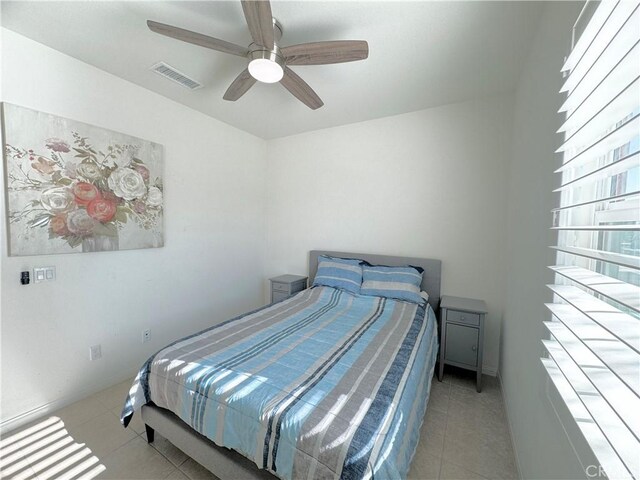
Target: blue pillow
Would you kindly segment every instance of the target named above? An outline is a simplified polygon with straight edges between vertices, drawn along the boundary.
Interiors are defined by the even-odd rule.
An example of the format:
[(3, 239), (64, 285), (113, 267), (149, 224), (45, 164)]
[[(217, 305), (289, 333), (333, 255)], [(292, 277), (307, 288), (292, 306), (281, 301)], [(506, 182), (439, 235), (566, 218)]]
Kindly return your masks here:
[(422, 271), (410, 266), (402, 267), (373, 266), (363, 265), (363, 280), (360, 293), (364, 295), (377, 296), (402, 300), (414, 303), (421, 304), (426, 301), (420, 294), (420, 289), (422, 281)]
[(360, 289), (362, 281), (362, 269), (361, 260), (355, 259), (345, 259), (322, 255), (318, 257), (318, 266), (313, 286), (327, 286), (342, 289), (352, 293), (360, 293)]

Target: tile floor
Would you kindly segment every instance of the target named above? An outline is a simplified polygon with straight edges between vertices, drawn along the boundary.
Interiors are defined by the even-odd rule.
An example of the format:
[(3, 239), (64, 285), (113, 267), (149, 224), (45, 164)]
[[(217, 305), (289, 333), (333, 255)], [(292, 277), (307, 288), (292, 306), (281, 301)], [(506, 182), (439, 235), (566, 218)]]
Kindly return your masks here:
[[(58, 411), (51, 415), (4, 435), (0, 443), (0, 477), (10, 479), (71, 479), (75, 478), (204, 480), (217, 478), (192, 460), (157, 433), (151, 446), (147, 444), (143, 425), (138, 415), (134, 416), (130, 428), (123, 429), (118, 421), (121, 405), (132, 382), (125, 381)], [(476, 394), (473, 375), (461, 370), (447, 369), (442, 384), (434, 378), (431, 396), (418, 448), (408, 477), (412, 480), (447, 479), (516, 479), (517, 475), (501, 393), (496, 378), (485, 376), (483, 392)]]
[(475, 373), (447, 366), (441, 383), (434, 377), (428, 406), (421, 434), (421, 439), (409, 473), (409, 480), (428, 480), (432, 479), (455, 480), (480, 479), (517, 479), (518, 475), (502, 395), (497, 378), (484, 375), (482, 393), (477, 393), (475, 387)]

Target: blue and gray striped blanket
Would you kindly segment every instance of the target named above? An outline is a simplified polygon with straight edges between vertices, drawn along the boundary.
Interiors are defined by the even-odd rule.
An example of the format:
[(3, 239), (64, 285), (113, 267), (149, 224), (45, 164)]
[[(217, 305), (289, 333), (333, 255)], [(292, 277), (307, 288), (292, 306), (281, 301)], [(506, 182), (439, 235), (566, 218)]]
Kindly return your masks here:
[(405, 478), (417, 444), (429, 394), (438, 343), (435, 317), (430, 307), (391, 299), (353, 294), (328, 287), (314, 287), (286, 300), (220, 324), (171, 344), (150, 358), (139, 371), (122, 413), (122, 422), (126, 427), (134, 412), (149, 402), (173, 412), (194, 429), (219, 445), (234, 449), (282, 479), (366, 478), (387, 479)]

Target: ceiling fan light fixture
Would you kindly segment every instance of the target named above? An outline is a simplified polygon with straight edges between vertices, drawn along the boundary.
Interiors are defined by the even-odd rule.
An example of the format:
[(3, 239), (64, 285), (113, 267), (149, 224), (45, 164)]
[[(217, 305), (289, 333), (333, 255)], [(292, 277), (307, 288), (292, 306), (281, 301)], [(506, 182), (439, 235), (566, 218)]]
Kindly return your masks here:
[(278, 82), (283, 78), (284, 72), (283, 68), (277, 63), (268, 59), (263, 59), (255, 59), (250, 62), (248, 66), (249, 73), (257, 80), (264, 83), (274, 83)]
[[(248, 69), (251, 76), (257, 80), (264, 83), (274, 83), (278, 82), (283, 78), (284, 72), (284, 59), (278, 53), (278, 48), (276, 45), (273, 51), (265, 50), (261, 48), (255, 50), (251, 50), (248, 57), (249, 59)], [(254, 47), (255, 43), (250, 46)]]

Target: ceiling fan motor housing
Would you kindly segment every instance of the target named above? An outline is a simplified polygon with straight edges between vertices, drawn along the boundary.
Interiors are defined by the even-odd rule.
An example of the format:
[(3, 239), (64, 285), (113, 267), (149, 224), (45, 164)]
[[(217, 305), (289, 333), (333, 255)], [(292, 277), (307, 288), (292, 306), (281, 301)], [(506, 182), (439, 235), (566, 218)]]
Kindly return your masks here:
[(249, 52), (247, 56), (249, 63), (249, 71), (252, 76), (258, 80), (265, 83), (274, 83), (280, 81), (284, 72), (285, 64), (285, 59), (281, 54), (277, 43), (282, 36), (282, 28), (275, 18), (273, 19), (274, 35), (274, 47), (271, 51), (262, 46), (255, 43), (251, 43), (248, 48)]
[(281, 55), (279, 47), (275, 44), (273, 50), (268, 50), (264, 47), (261, 46), (254, 43), (249, 44), (249, 52), (247, 56), (248, 60), (250, 61), (258, 59), (263, 59), (270, 60), (277, 63), (284, 68), (285, 62), (284, 57)]

